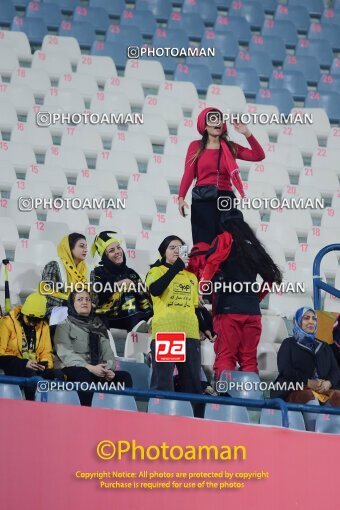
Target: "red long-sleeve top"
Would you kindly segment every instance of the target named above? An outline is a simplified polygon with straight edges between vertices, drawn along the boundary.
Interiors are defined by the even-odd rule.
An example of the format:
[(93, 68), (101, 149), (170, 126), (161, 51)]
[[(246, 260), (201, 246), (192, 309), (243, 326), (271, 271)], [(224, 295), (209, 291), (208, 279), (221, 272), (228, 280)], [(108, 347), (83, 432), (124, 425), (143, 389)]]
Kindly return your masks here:
[[(185, 198), (187, 192), (196, 176), (197, 177), (196, 186), (210, 185), (217, 185), (217, 176), (218, 178), (218, 189), (223, 191), (227, 190), (232, 191), (232, 187), (229, 174), (223, 163), (223, 159), (221, 156), (220, 167), (220, 172), (218, 177), (217, 174), (219, 149), (205, 149), (201, 154), (198, 160), (193, 163), (191, 162), (193, 157), (199, 148), (200, 140), (195, 140), (189, 144), (185, 162), (185, 167), (179, 190), (179, 197)], [(260, 161), (265, 158), (265, 154), (261, 146), (254, 136), (252, 135), (246, 138), (252, 148), (247, 148), (235, 143), (237, 150), (235, 159), (251, 161)]]

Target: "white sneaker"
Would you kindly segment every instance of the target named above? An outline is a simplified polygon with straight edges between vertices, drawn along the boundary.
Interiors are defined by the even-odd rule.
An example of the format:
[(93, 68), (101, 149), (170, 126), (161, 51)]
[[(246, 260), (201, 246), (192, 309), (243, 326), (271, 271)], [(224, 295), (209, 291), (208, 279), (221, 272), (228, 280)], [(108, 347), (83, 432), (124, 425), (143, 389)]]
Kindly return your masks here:
[(149, 327), (146, 321), (143, 320), (136, 324), (131, 331), (133, 332), (148, 333), (149, 329)]

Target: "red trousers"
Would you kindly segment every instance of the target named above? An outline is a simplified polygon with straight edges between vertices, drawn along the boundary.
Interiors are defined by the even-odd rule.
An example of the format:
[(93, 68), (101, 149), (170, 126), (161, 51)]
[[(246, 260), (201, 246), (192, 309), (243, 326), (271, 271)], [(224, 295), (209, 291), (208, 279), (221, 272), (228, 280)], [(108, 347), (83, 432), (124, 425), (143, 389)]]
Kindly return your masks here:
[(257, 358), (257, 348), (260, 338), (262, 329), (261, 320), (261, 315), (231, 314), (221, 314), (215, 316), (213, 320), (214, 330), (218, 336), (214, 346), (216, 356), (214, 366), (217, 381), (222, 370), (235, 370), (237, 362), (240, 366), (239, 370), (249, 372), (254, 372), (258, 373)]

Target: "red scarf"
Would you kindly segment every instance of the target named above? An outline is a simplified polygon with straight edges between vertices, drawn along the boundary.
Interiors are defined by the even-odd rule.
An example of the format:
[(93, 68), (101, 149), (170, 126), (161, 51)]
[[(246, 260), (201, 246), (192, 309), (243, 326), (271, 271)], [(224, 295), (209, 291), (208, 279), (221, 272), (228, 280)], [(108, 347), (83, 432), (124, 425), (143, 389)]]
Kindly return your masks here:
[[(224, 140), (221, 140), (222, 156), (222, 160), (224, 161), (224, 165), (227, 170), (229, 174), (231, 183), (233, 184), (239, 193), (242, 198), (245, 196), (243, 185), (240, 175), (239, 169), (235, 159), (230, 150), (227, 144)], [(206, 114), (210, 111), (215, 110), (219, 111), (222, 117), (222, 113), (218, 108), (209, 107), (202, 110), (198, 117), (197, 122), (197, 130), (202, 136), (206, 128)], [(223, 124), (223, 133), (227, 132), (227, 126), (225, 122)]]

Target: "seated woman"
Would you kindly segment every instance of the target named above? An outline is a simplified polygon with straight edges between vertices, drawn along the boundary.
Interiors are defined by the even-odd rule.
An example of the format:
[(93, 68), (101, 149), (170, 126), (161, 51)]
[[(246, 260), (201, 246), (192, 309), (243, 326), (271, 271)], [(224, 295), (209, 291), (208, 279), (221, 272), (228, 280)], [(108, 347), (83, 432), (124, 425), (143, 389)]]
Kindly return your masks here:
[[(37, 293), (33, 293), (28, 296), (23, 305), (17, 306), (6, 316), (1, 318), (0, 323), (0, 368), (3, 369), (6, 375), (22, 377), (26, 377), (39, 376), (46, 379), (64, 379), (63, 372), (53, 369), (53, 361), (49, 325), (44, 319), (46, 314), (46, 298)], [(25, 389), (26, 399), (34, 399), (35, 388), (30, 387)]]
[(148, 327), (147, 322), (152, 316), (152, 307), (151, 300), (148, 293), (143, 290), (144, 285), (139, 275), (132, 269), (126, 265), (126, 257), (119, 240), (116, 232), (102, 231), (95, 239), (91, 249), (92, 256), (97, 252), (101, 258), (100, 264), (94, 270), (91, 274), (91, 283), (100, 283), (102, 288), (98, 293), (95, 284), (94, 289), (97, 296), (97, 308), (96, 312), (101, 315), (107, 326), (111, 328), (124, 329), (131, 331), (148, 332)]
[[(185, 269), (189, 257), (179, 256), (179, 247), (184, 245), (183, 241), (175, 235), (170, 235), (163, 240), (158, 249), (161, 257), (151, 268), (146, 278), (146, 282), (152, 297), (154, 312), (152, 323), (152, 339), (151, 343), (152, 361), (152, 371), (151, 389), (167, 391), (174, 391), (173, 373), (175, 362), (156, 362), (155, 357), (155, 335), (159, 332), (183, 332), (187, 335), (185, 341), (186, 349), (186, 361), (176, 364), (178, 372), (180, 389), (184, 392), (193, 393), (202, 393), (202, 387), (200, 378), (201, 362), (199, 320), (203, 320), (202, 314), (196, 313), (198, 309), (198, 282), (196, 276)], [(212, 332), (203, 322), (201, 328), (213, 342)]]
[[(85, 260), (87, 253), (87, 243), (84, 235), (77, 233), (73, 233), (64, 237), (58, 245), (57, 249), (59, 260), (49, 262), (43, 269), (42, 278), (42, 282), (62, 283), (71, 286), (80, 283), (86, 284), (89, 280), (89, 276)], [(52, 289), (53, 291), (45, 294), (47, 298), (47, 316), (50, 317), (53, 307), (67, 306), (67, 300), (71, 289), (66, 287), (65, 290)], [(40, 290), (44, 294), (44, 285), (41, 285)]]
[(332, 349), (338, 365), (340, 370), (340, 316), (339, 314), (333, 326), (333, 344), (331, 344)]
[[(57, 355), (61, 362), (63, 371), (69, 381), (76, 382), (85, 382), (114, 381), (114, 383), (124, 383), (127, 388), (132, 386), (131, 375), (123, 371), (115, 371), (116, 364), (114, 354), (110, 345), (109, 332), (99, 317), (94, 314), (90, 295), (87, 291), (78, 292), (74, 291), (70, 294), (68, 301), (68, 316), (65, 321), (57, 325), (54, 339)], [(79, 391), (79, 397), (82, 405), (91, 406), (92, 393)]]
[(293, 336), (285, 339), (280, 346), (277, 359), (279, 374), (275, 382), (281, 383), (304, 383), (304, 390), (283, 391), (277, 390), (271, 392), (271, 398), (279, 397), (291, 402), (304, 404), (316, 398), (322, 404), (326, 403), (335, 406), (340, 406), (340, 371), (338, 367), (330, 345), (317, 339), (315, 335), (317, 328), (317, 318), (315, 310), (308, 307), (297, 309), (293, 323)]

